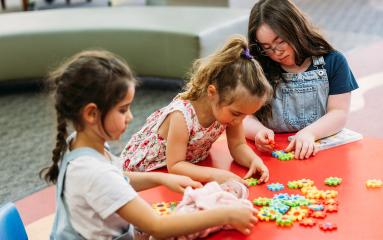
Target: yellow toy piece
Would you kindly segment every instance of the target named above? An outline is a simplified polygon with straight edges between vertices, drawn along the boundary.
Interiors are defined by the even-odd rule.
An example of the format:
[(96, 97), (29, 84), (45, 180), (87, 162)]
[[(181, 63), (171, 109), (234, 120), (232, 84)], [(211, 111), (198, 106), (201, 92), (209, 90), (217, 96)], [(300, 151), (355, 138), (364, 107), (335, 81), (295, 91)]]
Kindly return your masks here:
[(383, 185), (383, 184), (382, 180), (376, 179), (370, 179), (366, 181), (366, 187), (369, 188), (381, 188)]

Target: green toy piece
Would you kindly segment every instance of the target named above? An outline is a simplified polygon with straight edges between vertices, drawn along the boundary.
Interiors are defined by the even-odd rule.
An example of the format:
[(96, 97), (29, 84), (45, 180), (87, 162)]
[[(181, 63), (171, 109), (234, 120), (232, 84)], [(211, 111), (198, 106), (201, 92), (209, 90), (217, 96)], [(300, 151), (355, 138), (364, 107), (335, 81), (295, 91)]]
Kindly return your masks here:
[(325, 179), (325, 184), (329, 186), (337, 186), (341, 184), (342, 180), (342, 178), (336, 177), (329, 177)]
[(257, 206), (268, 206), (270, 204), (271, 200), (270, 198), (260, 197), (258, 198), (257, 198), (253, 200), (253, 204)]
[(254, 178), (248, 178), (244, 180), (246, 181), (248, 186), (256, 186), (258, 184), (258, 180)]
[(276, 224), (279, 226), (284, 227), (289, 227), (293, 225), (293, 217), (286, 215), (280, 215), (282, 216), (277, 216), (276, 220)]

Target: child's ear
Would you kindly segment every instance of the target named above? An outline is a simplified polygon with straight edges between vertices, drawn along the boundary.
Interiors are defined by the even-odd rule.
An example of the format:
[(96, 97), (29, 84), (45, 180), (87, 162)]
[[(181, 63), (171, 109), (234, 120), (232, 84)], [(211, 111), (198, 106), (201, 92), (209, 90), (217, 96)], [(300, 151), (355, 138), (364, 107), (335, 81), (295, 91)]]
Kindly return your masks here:
[(99, 112), (96, 104), (92, 103), (88, 103), (83, 109), (82, 112), (82, 116), (84, 121), (89, 124), (93, 124), (97, 123), (98, 117)]
[(215, 86), (216, 85), (211, 84), (209, 86), (208, 84), (207, 92), (207, 96), (209, 97), (213, 97), (217, 94), (217, 90)]

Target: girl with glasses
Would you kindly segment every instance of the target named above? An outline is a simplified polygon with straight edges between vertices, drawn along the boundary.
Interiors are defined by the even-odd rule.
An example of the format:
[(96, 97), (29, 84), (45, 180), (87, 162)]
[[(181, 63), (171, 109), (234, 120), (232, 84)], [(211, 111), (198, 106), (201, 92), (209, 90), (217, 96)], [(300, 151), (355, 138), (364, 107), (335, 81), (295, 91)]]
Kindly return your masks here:
[(316, 140), (333, 134), (341, 130), (346, 123), (351, 97), (351, 91), (355, 90), (358, 86), (345, 58), (340, 52), (336, 51), (312, 25), (301, 11), (289, 0), (260, 0), (253, 7), (250, 16), (248, 34), (251, 54), (261, 63), (267, 78), (274, 90), (274, 97), (271, 101), (252, 116), (245, 119), (244, 124), (247, 138), (254, 139), (258, 149), (265, 151), (272, 151), (272, 144), (274, 140), (274, 132), (280, 133), (285, 132), (296, 132), (295, 137), (285, 150), (290, 151), (294, 150), (296, 159), (304, 159), (316, 154), (318, 150), (315, 144)]

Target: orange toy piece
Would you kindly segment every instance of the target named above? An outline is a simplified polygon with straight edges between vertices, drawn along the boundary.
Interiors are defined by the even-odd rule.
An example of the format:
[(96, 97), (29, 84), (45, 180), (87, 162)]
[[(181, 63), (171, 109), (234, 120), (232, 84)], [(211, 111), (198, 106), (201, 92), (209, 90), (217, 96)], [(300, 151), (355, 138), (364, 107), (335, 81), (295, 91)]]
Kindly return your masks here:
[(302, 220), (298, 223), (302, 226), (307, 227), (311, 227), (315, 226), (317, 222), (312, 218), (306, 218)]

